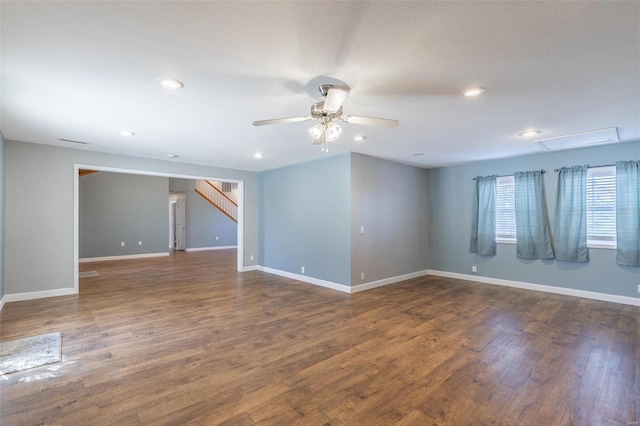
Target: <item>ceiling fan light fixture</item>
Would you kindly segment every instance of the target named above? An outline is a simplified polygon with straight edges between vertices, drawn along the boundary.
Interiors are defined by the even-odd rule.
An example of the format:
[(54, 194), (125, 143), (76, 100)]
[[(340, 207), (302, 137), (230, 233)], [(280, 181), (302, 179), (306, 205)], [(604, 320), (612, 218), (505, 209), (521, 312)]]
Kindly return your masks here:
[(253, 157), (256, 158), (263, 158), (265, 155), (263, 153), (257, 152), (253, 154)]
[(486, 88), (482, 87), (478, 87), (474, 88), (468, 89), (462, 92), (462, 96), (467, 97), (473, 97), (478, 96), (485, 93), (486, 92)]
[(324, 123), (318, 123), (308, 130), (311, 136), (315, 141), (319, 141), (322, 139), (323, 135), (325, 132), (325, 127)]
[(336, 141), (341, 133), (341, 127), (335, 123), (333, 122), (329, 122), (325, 130), (326, 134), (326, 139), (329, 143), (330, 142)]
[(120, 135), (124, 137), (130, 137), (135, 135), (135, 133), (129, 130), (123, 130), (119, 132)]

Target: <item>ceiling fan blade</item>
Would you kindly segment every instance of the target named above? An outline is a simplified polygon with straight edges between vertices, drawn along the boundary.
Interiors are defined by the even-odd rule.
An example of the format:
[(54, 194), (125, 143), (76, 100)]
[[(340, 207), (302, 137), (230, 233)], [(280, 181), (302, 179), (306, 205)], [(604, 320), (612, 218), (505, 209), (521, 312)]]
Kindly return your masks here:
[(330, 88), (325, 99), (323, 109), (327, 111), (338, 111), (346, 99), (349, 93), (348, 91), (340, 88)]
[(283, 118), (263, 120), (254, 121), (252, 126), (258, 126), (275, 124), (284, 123), (298, 122), (307, 121), (311, 120), (314, 117), (308, 116), (304, 117), (297, 117)]
[(379, 118), (370, 117), (352, 116), (345, 116), (340, 118), (341, 120), (347, 123), (359, 124), (376, 126), (387, 127), (395, 127), (399, 125), (399, 121), (398, 120)]

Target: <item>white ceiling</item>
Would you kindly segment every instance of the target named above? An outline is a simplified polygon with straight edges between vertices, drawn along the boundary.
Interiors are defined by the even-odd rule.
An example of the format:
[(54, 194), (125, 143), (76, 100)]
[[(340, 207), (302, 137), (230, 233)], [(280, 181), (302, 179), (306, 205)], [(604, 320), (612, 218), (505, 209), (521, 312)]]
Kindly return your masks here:
[[(163, 159), (178, 153), (178, 161), (258, 171), (325, 157), (306, 132), (313, 122), (252, 127), (253, 120), (308, 115), (310, 105), (322, 99), (316, 90), (320, 82), (340, 80), (352, 87), (344, 106), (345, 114), (399, 119), (399, 127), (388, 129), (344, 123), (341, 138), (331, 146), (331, 154), (353, 151), (423, 167), (430, 167), (540, 152), (539, 146), (517, 134), (529, 128), (542, 130), (545, 138), (616, 126), (622, 141), (640, 140), (640, 2), (452, 2), (185, 2), (1, 2), (1, 127), (6, 139)], [(184, 82), (183, 90), (171, 92), (156, 84), (157, 77), (172, 76)], [(474, 85), (488, 88), (480, 98), (463, 98), (459, 92)], [(62, 138), (90, 142), (85, 146), (58, 141)], [(351, 138), (358, 133), (368, 136), (364, 142), (354, 142)], [(126, 139), (118, 134), (124, 128), (136, 133)], [(256, 150), (266, 154), (261, 160), (251, 157)]]

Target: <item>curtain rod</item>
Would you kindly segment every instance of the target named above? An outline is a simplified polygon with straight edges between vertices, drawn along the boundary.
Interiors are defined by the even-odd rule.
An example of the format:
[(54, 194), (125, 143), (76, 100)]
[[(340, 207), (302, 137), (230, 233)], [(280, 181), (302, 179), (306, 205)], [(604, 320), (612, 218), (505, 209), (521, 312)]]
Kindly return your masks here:
[[(610, 164), (600, 165), (595, 166), (587, 165), (587, 168), (591, 168), (606, 167), (611, 167), (616, 165), (615, 162), (614, 164)], [(554, 172), (559, 172), (560, 169), (554, 169)]]
[[(499, 175), (495, 177), (501, 177), (514, 176), (514, 174), (510, 174), (508, 175)], [(539, 171), (544, 174), (545, 172), (546, 174), (546, 170), (543, 169), (539, 170)], [(473, 178), (472, 179), (472, 180), (476, 181), (476, 177), (475, 177)], [(557, 172), (557, 169), (556, 170)]]

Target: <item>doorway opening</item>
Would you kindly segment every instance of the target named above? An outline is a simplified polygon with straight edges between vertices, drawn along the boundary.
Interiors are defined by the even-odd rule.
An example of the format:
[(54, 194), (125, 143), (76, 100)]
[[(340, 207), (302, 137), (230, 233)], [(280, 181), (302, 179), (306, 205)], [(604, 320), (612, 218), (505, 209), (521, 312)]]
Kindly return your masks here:
[[(147, 171), (100, 166), (88, 164), (74, 164), (74, 279), (74, 293), (79, 293), (79, 243), (80, 239), (79, 234), (79, 178), (80, 170), (89, 170), (136, 175), (153, 176), (191, 180), (207, 180), (223, 182), (231, 182), (237, 184), (238, 198), (238, 210), (236, 236), (237, 240), (236, 253), (236, 270), (241, 273), (244, 269), (244, 196), (244, 181), (240, 180), (229, 179), (212, 176), (199, 176)], [(178, 201), (176, 201), (176, 226), (178, 223)], [(181, 240), (186, 250), (186, 231), (184, 237)], [(176, 229), (176, 233), (180, 234), (180, 229)]]

